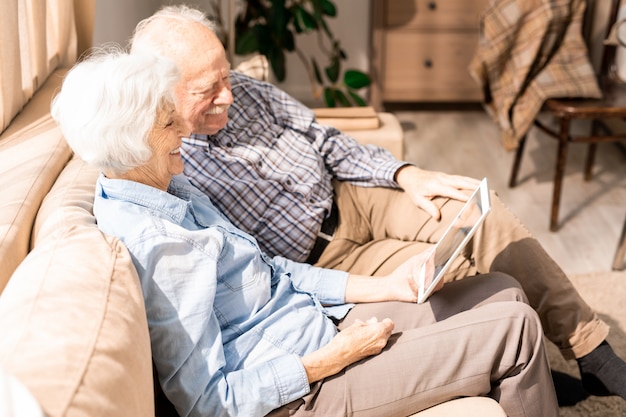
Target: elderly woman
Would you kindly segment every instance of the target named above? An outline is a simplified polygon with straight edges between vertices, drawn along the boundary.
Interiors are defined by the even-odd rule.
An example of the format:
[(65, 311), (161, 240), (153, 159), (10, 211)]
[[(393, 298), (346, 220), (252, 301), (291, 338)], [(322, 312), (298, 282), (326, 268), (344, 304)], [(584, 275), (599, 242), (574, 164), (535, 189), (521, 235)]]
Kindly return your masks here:
[(52, 113), (76, 155), (103, 171), (96, 185), (94, 210), (101, 231), (119, 237), (129, 249), (140, 277), (146, 306), (154, 361), (162, 388), (181, 416), (347, 415), (374, 416), (404, 416), (460, 396), (490, 396), (499, 401), (509, 416), (558, 416), (558, 408), (542, 340), (541, 326), (534, 311), (524, 302), (526, 297), (512, 278), (487, 274), (447, 285), (424, 304), (415, 304), (417, 289), (414, 279), (428, 255), (415, 256), (389, 275), (374, 278), (327, 270), (262, 254), (254, 238), (234, 227), (201, 192), (193, 188), (184, 176), (180, 150), (184, 124), (174, 110), (172, 90), (178, 80), (178, 70), (170, 61), (148, 56), (126, 54), (118, 51), (98, 54), (76, 65), (68, 74), (52, 105)]

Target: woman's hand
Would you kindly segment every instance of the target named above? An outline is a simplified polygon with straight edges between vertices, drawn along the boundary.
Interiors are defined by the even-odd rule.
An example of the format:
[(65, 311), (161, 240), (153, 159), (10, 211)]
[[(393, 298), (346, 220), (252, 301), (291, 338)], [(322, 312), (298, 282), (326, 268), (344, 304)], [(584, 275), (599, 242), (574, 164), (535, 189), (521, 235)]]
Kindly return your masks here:
[(388, 282), (387, 287), (391, 292), (390, 299), (398, 301), (417, 302), (420, 278), (423, 276), (424, 282), (430, 282), (434, 276), (434, 247), (433, 247), (409, 259), (385, 278)]
[(345, 301), (351, 303), (390, 301), (395, 301), (416, 302), (418, 293), (420, 276), (423, 275), (426, 282), (430, 282), (434, 274), (434, 253), (433, 249), (429, 249), (421, 253), (410, 258), (387, 276), (379, 277), (375, 277), (355, 275), (351, 274), (348, 279), (346, 290)]
[(358, 320), (335, 336), (329, 344), (316, 351), (302, 357), (302, 361), (310, 383), (314, 382), (337, 373), (347, 366), (369, 356), (375, 355), (381, 352), (386, 345), (394, 327), (393, 322), (388, 318), (378, 321), (375, 317), (365, 322)]
[(405, 165), (396, 172), (396, 181), (399, 185), (408, 195), (416, 205), (424, 210), (437, 220), (441, 217), (440, 209), (430, 200), (437, 196), (446, 197), (462, 201), (466, 201), (471, 193), (481, 183), (478, 179), (462, 176), (446, 174), (441, 172), (429, 171), (423, 170), (413, 165)]

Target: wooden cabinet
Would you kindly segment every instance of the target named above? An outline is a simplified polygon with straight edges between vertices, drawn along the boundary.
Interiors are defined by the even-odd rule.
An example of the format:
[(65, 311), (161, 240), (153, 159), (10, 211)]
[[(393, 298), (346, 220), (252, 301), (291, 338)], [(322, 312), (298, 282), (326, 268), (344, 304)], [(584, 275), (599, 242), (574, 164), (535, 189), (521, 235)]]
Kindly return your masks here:
[(469, 74), (468, 67), (477, 47), (480, 15), (486, 8), (490, 0), (373, 0), (373, 31), (371, 56), (373, 84), (371, 90), (371, 104), (381, 110), (383, 102), (478, 102), (483, 99), (478, 85)]

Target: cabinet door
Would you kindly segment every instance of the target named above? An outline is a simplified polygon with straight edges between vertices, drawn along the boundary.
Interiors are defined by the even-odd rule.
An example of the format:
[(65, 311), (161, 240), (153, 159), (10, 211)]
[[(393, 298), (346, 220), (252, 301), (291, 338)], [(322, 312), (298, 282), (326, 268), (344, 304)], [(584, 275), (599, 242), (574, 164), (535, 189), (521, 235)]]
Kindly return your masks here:
[(438, 32), (417, 33), (410, 31), (387, 31), (384, 43), (385, 55), (385, 69), (383, 79), (383, 101), (478, 101), (482, 99), (478, 85), (469, 74), (468, 67), (477, 45), (477, 37), (475, 33)]

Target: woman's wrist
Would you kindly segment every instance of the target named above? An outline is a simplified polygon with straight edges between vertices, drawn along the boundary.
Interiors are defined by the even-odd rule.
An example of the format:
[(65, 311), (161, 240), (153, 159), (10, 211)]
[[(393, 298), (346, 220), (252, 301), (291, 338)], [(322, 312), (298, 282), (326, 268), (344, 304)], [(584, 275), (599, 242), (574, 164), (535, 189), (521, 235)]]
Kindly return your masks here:
[(345, 298), (345, 303), (358, 303), (371, 302), (390, 301), (390, 286), (386, 277), (376, 277), (356, 275), (351, 274), (348, 279), (346, 287)]
[(306, 355), (301, 358), (309, 383), (312, 383), (336, 374), (349, 364), (345, 361), (339, 360), (339, 355), (333, 352), (332, 343), (325, 346), (316, 351), (313, 352)]

